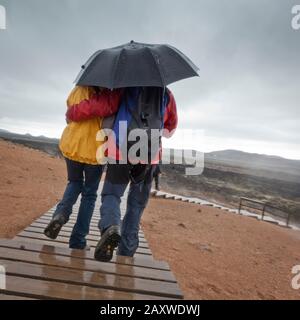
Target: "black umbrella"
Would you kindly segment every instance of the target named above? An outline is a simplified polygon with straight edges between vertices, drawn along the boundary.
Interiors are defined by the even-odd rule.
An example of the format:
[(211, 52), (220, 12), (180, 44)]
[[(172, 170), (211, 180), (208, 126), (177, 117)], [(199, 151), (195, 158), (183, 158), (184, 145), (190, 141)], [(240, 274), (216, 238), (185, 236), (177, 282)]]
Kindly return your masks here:
[(75, 81), (77, 85), (88, 86), (99, 86), (109, 88), (119, 88), (126, 87), (147, 86), (164, 87), (171, 83), (190, 77), (198, 76), (198, 69), (189, 58), (177, 49), (169, 45), (159, 44), (147, 44), (132, 42), (112, 48), (97, 51), (89, 59), (82, 69)]

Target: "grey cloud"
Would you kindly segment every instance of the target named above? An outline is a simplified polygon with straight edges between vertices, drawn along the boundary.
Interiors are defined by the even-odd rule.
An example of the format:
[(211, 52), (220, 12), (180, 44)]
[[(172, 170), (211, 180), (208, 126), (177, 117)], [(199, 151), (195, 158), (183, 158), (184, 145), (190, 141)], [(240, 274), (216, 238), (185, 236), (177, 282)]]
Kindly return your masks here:
[(16, 119), (53, 122), (60, 118), (63, 126), (64, 102), (80, 67), (93, 52), (103, 47), (108, 47), (133, 40), (147, 42), (167, 42), (177, 47), (187, 54), (200, 68), (200, 78), (191, 79), (174, 84), (170, 87), (174, 91), (182, 120), (179, 126), (190, 128), (204, 128), (210, 135), (221, 138), (230, 138), (251, 139), (292, 143), (300, 150), (298, 127), (300, 119), (299, 69), (300, 33), (291, 29), (291, 11), (294, 1), (286, 0), (220, 1), (215, 0), (163, 1), (157, 0), (149, 1), (133, 0), (123, 1), (69, 0), (35, 1), (1, 0), (7, 11), (8, 29), (0, 32), (0, 126), (2, 117)]

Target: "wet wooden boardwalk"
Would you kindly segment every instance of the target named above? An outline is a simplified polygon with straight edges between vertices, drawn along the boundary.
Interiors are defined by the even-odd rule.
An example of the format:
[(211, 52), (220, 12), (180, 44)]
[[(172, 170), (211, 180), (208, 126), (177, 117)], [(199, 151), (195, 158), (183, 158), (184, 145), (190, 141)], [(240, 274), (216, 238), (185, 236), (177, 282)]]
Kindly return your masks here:
[[(99, 218), (99, 197), (91, 223), (90, 233), (87, 238), (91, 251), (74, 250), (68, 249), (68, 241), (78, 210), (80, 202), (76, 204), (69, 222), (63, 228), (56, 240), (50, 240), (44, 236), (43, 230), (51, 218), (55, 208), (51, 209), (18, 234), (13, 240), (0, 240), (0, 264), (6, 268), (6, 289), (0, 289), (0, 299), (91, 299), (96, 300), (111, 299), (115, 300), (128, 299), (132, 300), (139, 299), (153, 300), (170, 299), (182, 299), (183, 297), (175, 278), (166, 262), (155, 260), (142, 231), (139, 234), (139, 247), (134, 258), (123, 257), (114, 255), (113, 260), (107, 263), (95, 261), (93, 257), (94, 248), (100, 236), (97, 226)], [(125, 213), (125, 197), (122, 201), (122, 214)]]

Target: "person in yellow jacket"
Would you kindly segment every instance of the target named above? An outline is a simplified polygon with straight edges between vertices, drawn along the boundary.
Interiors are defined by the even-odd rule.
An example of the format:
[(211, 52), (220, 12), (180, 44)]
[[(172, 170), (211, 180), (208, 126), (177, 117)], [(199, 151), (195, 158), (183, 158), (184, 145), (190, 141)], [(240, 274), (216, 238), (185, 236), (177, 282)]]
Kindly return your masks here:
[[(102, 128), (103, 117), (107, 117), (112, 115), (117, 112), (119, 106), (121, 94), (120, 90), (111, 90), (95, 87), (90, 87), (76, 86), (69, 95), (67, 102), (68, 111), (72, 108), (72, 111), (80, 110), (80, 122), (69, 122), (63, 132), (59, 145), (60, 149), (66, 160), (68, 182), (62, 200), (58, 203), (52, 219), (44, 231), (44, 234), (51, 239), (56, 239), (63, 225), (68, 222), (72, 209), (80, 194), (82, 197), (76, 223), (73, 228), (69, 243), (70, 248), (79, 249), (86, 249), (86, 236), (89, 232), (89, 227), (97, 196), (97, 192), (103, 169), (103, 166), (98, 164), (96, 157), (96, 153), (98, 148), (103, 142), (96, 141), (97, 132)], [(88, 115), (92, 112), (98, 116), (91, 119), (85, 118), (85, 114)]]

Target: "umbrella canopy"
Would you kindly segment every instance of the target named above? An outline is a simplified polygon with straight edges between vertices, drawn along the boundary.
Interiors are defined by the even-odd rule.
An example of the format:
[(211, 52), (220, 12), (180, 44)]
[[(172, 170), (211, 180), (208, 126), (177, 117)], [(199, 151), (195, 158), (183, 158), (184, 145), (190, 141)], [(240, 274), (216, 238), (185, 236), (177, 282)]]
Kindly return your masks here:
[(150, 44), (138, 43), (131, 41), (130, 43), (112, 48), (100, 50), (93, 54), (82, 68), (75, 81), (77, 85), (88, 86), (99, 86), (113, 89), (114, 88), (145, 86), (164, 87), (171, 83), (190, 77), (198, 76), (198, 69), (189, 58), (177, 49), (169, 45), (161, 44)]

